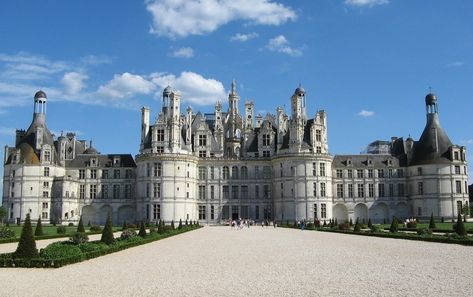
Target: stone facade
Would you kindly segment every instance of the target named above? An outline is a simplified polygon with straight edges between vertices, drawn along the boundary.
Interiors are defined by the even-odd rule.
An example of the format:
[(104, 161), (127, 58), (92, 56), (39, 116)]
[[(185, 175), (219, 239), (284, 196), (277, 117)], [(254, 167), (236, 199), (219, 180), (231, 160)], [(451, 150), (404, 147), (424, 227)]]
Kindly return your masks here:
[(11, 222), (24, 220), (26, 214), (61, 223), (77, 222), (81, 214), (86, 222), (102, 224), (110, 212), (115, 223), (143, 220), (149, 221), (198, 220), (202, 223), (216, 224), (234, 218), (249, 218), (259, 221), (264, 219), (284, 221), (338, 218), (338, 222), (350, 219), (380, 222), (393, 216), (400, 218), (414, 217), (427, 218), (433, 213), (435, 217), (454, 218), (459, 210), (468, 202), (466, 148), (453, 145), (439, 124), (437, 100), (433, 94), (426, 95), (427, 124), (419, 140), (394, 138), (389, 141), (376, 141), (369, 145), (365, 155), (329, 155), (327, 129), (327, 113), (318, 110), (312, 119), (307, 116), (305, 90), (299, 86), (290, 98), (291, 110), (289, 115), (279, 106), (274, 114), (254, 115), (254, 102), (244, 102), (244, 115), (239, 110), (239, 98), (233, 81), (228, 100), (228, 110), (223, 112), (221, 102), (216, 102), (214, 113), (194, 114), (190, 106), (182, 113), (180, 92), (168, 87), (163, 91), (163, 105), (154, 122), (150, 123), (150, 109), (143, 106), (140, 151), (134, 158), (130, 155), (101, 155), (92, 145), (77, 139), (72, 132), (54, 139), (46, 125), (46, 94), (40, 91), (35, 94), (35, 110), (32, 123), (27, 131), (17, 130), (15, 147), (5, 147), (3, 205), (8, 211), (8, 218)]

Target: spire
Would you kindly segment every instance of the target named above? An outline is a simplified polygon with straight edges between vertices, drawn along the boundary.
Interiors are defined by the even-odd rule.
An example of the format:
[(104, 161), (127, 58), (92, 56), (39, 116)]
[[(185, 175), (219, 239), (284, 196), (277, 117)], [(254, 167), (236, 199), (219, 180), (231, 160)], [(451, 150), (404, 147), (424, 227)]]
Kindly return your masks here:
[(231, 89), (231, 94), (236, 95), (236, 83), (235, 79), (232, 80)]

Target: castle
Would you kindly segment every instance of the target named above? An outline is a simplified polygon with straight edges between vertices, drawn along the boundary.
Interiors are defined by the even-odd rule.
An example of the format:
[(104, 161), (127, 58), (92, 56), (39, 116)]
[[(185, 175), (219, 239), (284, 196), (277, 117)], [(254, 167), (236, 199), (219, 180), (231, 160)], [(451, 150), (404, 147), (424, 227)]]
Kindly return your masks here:
[(338, 218), (339, 222), (351, 219), (379, 222), (392, 217), (403, 218), (413, 217), (426, 218), (432, 214), (438, 218), (454, 218), (468, 202), (466, 147), (453, 145), (439, 122), (437, 99), (431, 92), (425, 99), (427, 119), (425, 128), (419, 140), (394, 138), (389, 141), (376, 141), (369, 145), (366, 154), (331, 156), (328, 149), (327, 114), (319, 110), (312, 119), (306, 113), (305, 89), (298, 87), (292, 96), (290, 115), (281, 107), (276, 108), (276, 114), (256, 115), (253, 102), (244, 102), (244, 114), (240, 113), (236, 85), (233, 81), (228, 98), (228, 111), (223, 111), (221, 102), (217, 102), (213, 113), (194, 113), (190, 107), (181, 113), (181, 95), (170, 87), (164, 88), (162, 108), (154, 122), (150, 122), (150, 108), (142, 107), (140, 153), (134, 157), (129, 154), (109, 155), (99, 153), (94, 147), (70, 133), (55, 138), (48, 129), (46, 123), (47, 96), (42, 90), (35, 93), (33, 121), (27, 130), (17, 130), (15, 146), (5, 147), (3, 189), (3, 206), (7, 209), (9, 222), (22, 222), (28, 212), (32, 217), (63, 224), (76, 223), (82, 214), (84, 221), (102, 225), (110, 212), (115, 224), (143, 220), (153, 222), (158, 221), (197, 220), (201, 223), (216, 224), (235, 218), (250, 218), (257, 221), (268, 220), (288, 221)]

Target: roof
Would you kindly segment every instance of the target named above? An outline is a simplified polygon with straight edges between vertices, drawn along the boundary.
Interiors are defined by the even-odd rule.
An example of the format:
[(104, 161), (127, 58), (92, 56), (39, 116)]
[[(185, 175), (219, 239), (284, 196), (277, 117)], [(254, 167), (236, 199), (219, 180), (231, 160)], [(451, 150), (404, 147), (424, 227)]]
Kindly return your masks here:
[[(131, 154), (118, 154), (96, 155), (93, 156), (89, 155), (81, 154), (76, 156), (73, 160), (66, 160), (66, 167), (79, 168), (85, 167), (89, 165), (90, 159), (94, 157), (98, 158), (99, 167), (116, 167), (120, 168), (127, 167), (136, 167), (136, 164)], [(119, 166), (113, 166), (113, 161), (115, 157), (119, 157), (120, 161)]]
[[(365, 167), (372, 167), (376, 168), (383, 167), (387, 167), (388, 163), (388, 159), (392, 161), (392, 167), (399, 167), (400, 163), (399, 159), (389, 154), (361, 154), (357, 155), (335, 155), (332, 165), (333, 168), (347, 167), (348, 163), (347, 161), (350, 159), (351, 163), (350, 167), (356, 168)], [(368, 163), (368, 160), (371, 160), (371, 164)]]

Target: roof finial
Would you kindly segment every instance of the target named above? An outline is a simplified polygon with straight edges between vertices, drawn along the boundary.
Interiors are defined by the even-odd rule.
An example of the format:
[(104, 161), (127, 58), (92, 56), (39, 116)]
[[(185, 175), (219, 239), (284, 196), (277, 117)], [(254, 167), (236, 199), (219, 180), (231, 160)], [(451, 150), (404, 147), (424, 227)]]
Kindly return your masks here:
[(232, 88), (231, 92), (232, 94), (236, 94), (236, 82), (234, 78), (232, 81), (231, 90)]
[(432, 93), (432, 88), (433, 87), (429, 86), (429, 93)]

